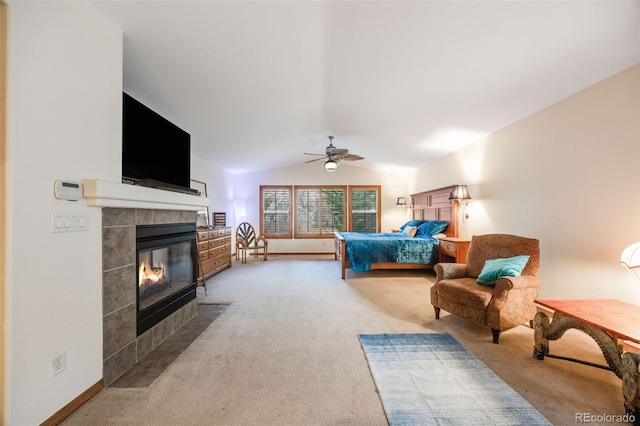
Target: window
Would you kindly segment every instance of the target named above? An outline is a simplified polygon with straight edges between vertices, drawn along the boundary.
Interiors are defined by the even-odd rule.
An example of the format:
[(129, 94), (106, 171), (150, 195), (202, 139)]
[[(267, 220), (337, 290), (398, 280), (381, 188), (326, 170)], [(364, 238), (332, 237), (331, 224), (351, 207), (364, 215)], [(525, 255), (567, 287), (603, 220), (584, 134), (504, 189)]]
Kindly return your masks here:
[(357, 232), (380, 232), (380, 186), (357, 186), (260, 186), (261, 210), (261, 234), (268, 238), (332, 238), (334, 232), (352, 231)]
[(350, 186), (350, 225), (349, 229), (353, 232), (380, 232), (380, 217), (379, 213), (380, 209), (380, 186)]
[(261, 214), (260, 234), (268, 238), (291, 238), (291, 204), (292, 186), (260, 186), (260, 192)]
[(296, 208), (295, 218), (296, 218), (294, 237), (299, 238), (312, 238), (333, 237), (333, 231), (345, 231), (345, 201), (346, 187), (329, 187), (295, 186)]

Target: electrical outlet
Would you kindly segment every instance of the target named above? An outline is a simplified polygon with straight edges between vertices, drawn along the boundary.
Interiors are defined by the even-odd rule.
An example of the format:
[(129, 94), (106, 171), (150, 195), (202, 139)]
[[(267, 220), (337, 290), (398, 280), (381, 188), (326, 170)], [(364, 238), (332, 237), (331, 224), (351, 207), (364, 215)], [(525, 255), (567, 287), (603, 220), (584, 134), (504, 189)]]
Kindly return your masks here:
[(63, 351), (52, 355), (51, 360), (51, 377), (55, 376), (60, 373), (65, 369), (65, 352)]

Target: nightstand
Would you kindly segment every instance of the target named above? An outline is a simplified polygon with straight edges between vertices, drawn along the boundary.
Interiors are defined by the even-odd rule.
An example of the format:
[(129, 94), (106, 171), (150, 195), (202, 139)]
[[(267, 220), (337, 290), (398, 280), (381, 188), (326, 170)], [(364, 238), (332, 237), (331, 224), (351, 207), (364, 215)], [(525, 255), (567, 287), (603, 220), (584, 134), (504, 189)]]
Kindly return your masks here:
[(439, 263), (467, 263), (467, 253), (469, 248), (470, 240), (454, 237), (441, 238), (439, 245)]

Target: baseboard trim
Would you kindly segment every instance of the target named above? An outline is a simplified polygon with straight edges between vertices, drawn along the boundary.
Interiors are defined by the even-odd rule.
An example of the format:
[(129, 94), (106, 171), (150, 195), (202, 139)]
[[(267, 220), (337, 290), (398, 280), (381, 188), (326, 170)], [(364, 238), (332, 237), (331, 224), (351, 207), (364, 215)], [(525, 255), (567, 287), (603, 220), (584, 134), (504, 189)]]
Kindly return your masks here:
[(103, 380), (101, 379), (74, 399), (53, 415), (43, 422), (40, 426), (54, 426), (60, 423), (80, 407), (103, 389)]
[[(289, 255), (293, 256), (300, 255), (332, 255), (336, 254), (332, 251), (326, 252), (273, 252), (269, 251), (267, 255), (281, 256), (285, 256)], [(236, 253), (232, 253), (231, 257), (234, 258), (236, 257)]]
[(304, 255), (333, 255), (334, 253), (333, 251), (327, 252), (275, 252), (271, 252), (271, 250), (268, 254), (270, 257), (271, 255), (278, 256), (284, 256), (291, 255), (289, 256)]

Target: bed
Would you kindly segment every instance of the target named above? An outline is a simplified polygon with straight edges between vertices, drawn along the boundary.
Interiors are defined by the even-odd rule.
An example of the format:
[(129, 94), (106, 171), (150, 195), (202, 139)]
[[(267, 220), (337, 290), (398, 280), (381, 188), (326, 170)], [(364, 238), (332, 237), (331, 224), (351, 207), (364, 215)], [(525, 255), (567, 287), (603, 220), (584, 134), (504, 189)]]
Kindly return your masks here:
[[(342, 280), (346, 275), (346, 269), (351, 269), (358, 272), (380, 269), (431, 269), (438, 261), (438, 252), (439, 240), (434, 235), (458, 236), (458, 200), (448, 200), (453, 186), (412, 194), (410, 206), (412, 225), (416, 223), (430, 229), (423, 233), (412, 237), (401, 232), (383, 233), (368, 233), (334, 232), (334, 238), (335, 258), (341, 262), (341, 268)], [(446, 222), (444, 229), (436, 229), (442, 222)]]

